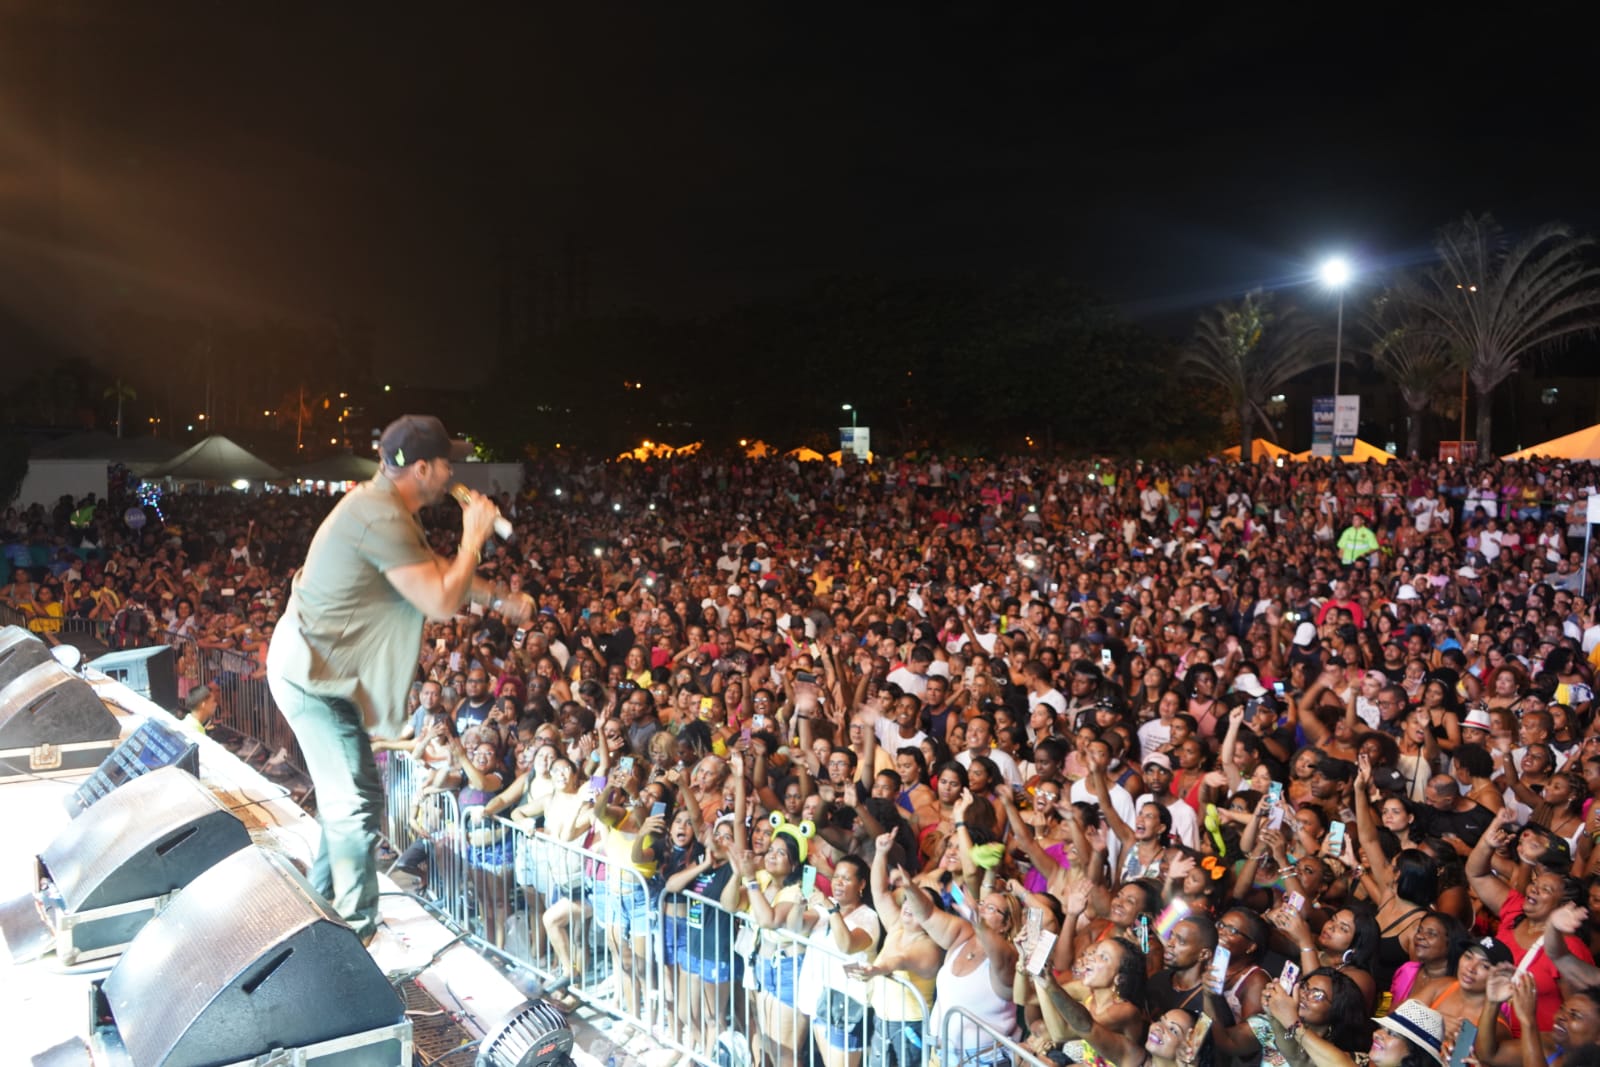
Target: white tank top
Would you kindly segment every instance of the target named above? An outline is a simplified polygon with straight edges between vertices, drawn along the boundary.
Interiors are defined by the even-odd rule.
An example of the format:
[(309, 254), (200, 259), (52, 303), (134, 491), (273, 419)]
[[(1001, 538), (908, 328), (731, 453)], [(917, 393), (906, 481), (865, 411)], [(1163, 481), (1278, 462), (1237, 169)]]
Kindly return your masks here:
[[(936, 976), (934, 1005), (931, 1014), (930, 1042), (943, 1041), (943, 1019), (947, 1006), (959, 1005), (970, 1015), (1003, 1036), (1014, 1038), (1017, 1034), (1015, 1005), (995, 994), (990, 975), (992, 964), (980, 948), (980, 965), (968, 975), (956, 975), (953, 965), (960, 954), (953, 948)], [(959, 1019), (951, 1023), (952, 1049), (970, 1053), (990, 1048), (995, 1042), (988, 1031), (981, 1031)], [(955, 948), (962, 950), (977, 939), (975, 935)]]

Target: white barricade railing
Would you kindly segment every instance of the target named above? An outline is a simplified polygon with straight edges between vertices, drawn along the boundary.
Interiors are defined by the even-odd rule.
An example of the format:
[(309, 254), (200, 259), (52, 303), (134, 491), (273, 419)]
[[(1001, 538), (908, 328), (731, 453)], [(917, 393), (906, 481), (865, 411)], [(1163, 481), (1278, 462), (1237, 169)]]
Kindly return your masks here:
[[(472, 820), (449, 792), (419, 794), (417, 769), (403, 753), (387, 754), (385, 829), (405, 868), (422, 872), (417, 893), (481, 951), (509, 960), (554, 987), (710, 1067), (845, 1067), (865, 1060), (867, 1067), (928, 1067), (930, 1007), (918, 989), (895, 974), (873, 980), (869, 1004), (847, 995), (843, 965), (861, 960), (842, 955), (830, 941), (813, 942), (789, 931), (755, 931), (750, 916), (728, 912), (718, 901), (689, 892), (665, 895), (630, 863), (614, 864), (605, 854), (497, 819)], [(804, 985), (818, 991), (813, 1018), (798, 1009), (803, 956), (812, 958)]]
[(1041, 1058), (1026, 1048), (1008, 1033), (1002, 1033), (991, 1024), (958, 1005), (941, 1004), (939, 1011), (937, 1046), (935, 1050), (936, 1067), (992, 1067), (1008, 1063), (1030, 1067), (1053, 1067), (1052, 1062)]

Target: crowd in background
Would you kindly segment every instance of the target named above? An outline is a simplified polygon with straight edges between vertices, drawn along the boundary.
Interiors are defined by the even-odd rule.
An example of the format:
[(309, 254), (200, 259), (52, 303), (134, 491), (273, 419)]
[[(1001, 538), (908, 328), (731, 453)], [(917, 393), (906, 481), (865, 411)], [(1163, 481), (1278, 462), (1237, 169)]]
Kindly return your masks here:
[[(426, 628), (406, 732), (374, 746), (407, 751), (484, 826), (497, 814), (607, 856), (606, 876), (547, 862), (522, 864), (538, 937), (575, 979), (585, 964), (569, 939), (574, 914), (604, 926), (617, 956), (665, 951), (677, 1010), (690, 1021), (723, 1018), (732, 987), (755, 987), (754, 1056), (777, 1067), (814, 1055), (830, 1067), (915, 1062), (922, 1021), (888, 993), (890, 978), (924, 992), (933, 1018), (954, 1003), (1040, 1053), (1073, 1062), (1440, 1063), (1467, 1034), (1476, 1063), (1586, 1063), (1600, 1034), (1600, 860), (1600, 728), (1593, 728), (1597, 571), (1583, 555), (1589, 464), (1198, 465), (925, 459), (845, 466), (699, 458), (648, 464), (542, 465), (531, 472), (527, 494), (500, 502), (516, 534), (485, 553), (480, 573), (497, 584), (492, 606)], [(122, 506), (6, 514), (0, 528), (12, 566), (0, 596), (45, 632), (72, 618), (98, 621), (115, 644), (181, 637), (258, 660), (327, 499), (225, 495), (173, 496), (143, 530), (127, 529)], [(708, 927), (687, 891), (799, 941)], [(425, 517), (438, 548), (451, 551), (454, 504)], [(982, 1037), (968, 1052), (995, 1063), (1004, 1052)], [(426, 852), (399, 857), (401, 868), (426, 877)], [(638, 999), (622, 969), (618, 996)]]

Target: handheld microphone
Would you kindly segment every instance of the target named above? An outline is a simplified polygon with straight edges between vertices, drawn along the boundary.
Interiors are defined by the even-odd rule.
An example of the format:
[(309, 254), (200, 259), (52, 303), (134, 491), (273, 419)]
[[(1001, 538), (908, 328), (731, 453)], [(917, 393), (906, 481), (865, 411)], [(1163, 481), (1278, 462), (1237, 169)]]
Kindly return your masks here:
[[(471, 490), (459, 483), (452, 483), (449, 487), (448, 492), (464, 509), (472, 502)], [(498, 510), (493, 524), (495, 533), (500, 539), (509, 541), (512, 537), (513, 529), (511, 522), (499, 514)]]

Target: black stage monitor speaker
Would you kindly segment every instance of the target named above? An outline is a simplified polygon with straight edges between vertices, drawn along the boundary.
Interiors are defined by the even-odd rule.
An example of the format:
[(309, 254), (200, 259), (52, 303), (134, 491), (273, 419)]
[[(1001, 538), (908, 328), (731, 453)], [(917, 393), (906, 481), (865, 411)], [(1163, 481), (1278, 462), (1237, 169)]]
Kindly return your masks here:
[(87, 683), (52, 658), (23, 671), (0, 689), (0, 780), (22, 776), (50, 776), (92, 770), (115, 749), (120, 729), (118, 721)]
[(120, 732), (116, 719), (87, 683), (51, 658), (24, 671), (0, 690), (0, 750), (116, 739)]
[(255, 847), (234, 853), (194, 880), (170, 906), (139, 933), (100, 988), (130, 1062), (146, 1067), (202, 1067), (246, 1061), (279, 1048), (296, 1048), (405, 1023), (403, 1002), (350, 927), (343, 923), (285, 857)]
[(0, 689), (2, 689), (23, 672), (42, 663), (53, 660), (49, 647), (40, 639), (22, 627), (8, 626), (0, 629)]
[(179, 703), (175, 653), (171, 646), (161, 645), (153, 647), (116, 651), (101, 655), (89, 661), (87, 666), (121, 682), (147, 699), (169, 711), (177, 711)]
[[(165, 896), (185, 887), (224, 858), (251, 845), (249, 834), (240, 820), (224, 809), (205, 785), (177, 767), (164, 767), (130, 780), (72, 821), (39, 856), (41, 881), (54, 887), (44, 895), (56, 927), (58, 952), (67, 964), (120, 950), (163, 906)], [(129, 908), (135, 902), (147, 902), (149, 907)]]

